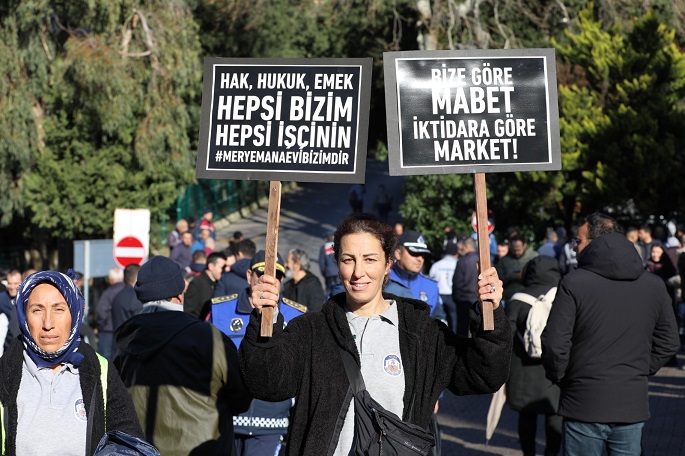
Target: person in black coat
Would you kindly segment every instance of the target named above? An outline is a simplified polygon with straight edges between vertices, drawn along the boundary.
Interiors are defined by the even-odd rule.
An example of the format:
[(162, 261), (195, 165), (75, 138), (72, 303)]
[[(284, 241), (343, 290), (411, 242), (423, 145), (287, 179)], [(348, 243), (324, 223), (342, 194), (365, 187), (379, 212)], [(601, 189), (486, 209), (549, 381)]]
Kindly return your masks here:
[[(546, 439), (545, 456), (556, 456), (561, 448), (562, 417), (557, 414), (560, 391), (558, 386), (553, 384), (545, 376), (545, 371), (540, 358), (530, 358), (524, 347), (522, 336), (526, 329), (528, 316), (532, 305), (515, 298), (516, 293), (508, 303), (505, 310), (511, 325), (513, 334), (513, 354), (509, 379), (506, 384), (507, 404), (518, 413), (518, 432), (520, 444), (524, 456), (535, 456), (537, 420), (539, 414), (545, 415), (545, 433)], [(557, 259), (546, 256), (538, 256), (527, 262), (522, 271), (522, 282), (525, 288), (520, 292), (535, 297), (547, 294), (553, 287), (557, 287), (561, 276)]]
[(665, 284), (659, 277), (644, 270), (639, 254), (622, 233), (619, 224), (608, 215), (596, 213), (589, 216), (579, 227), (577, 237), (578, 269), (564, 276), (560, 283), (542, 338), (542, 358), (547, 377), (561, 388), (559, 412), (564, 418), (563, 450), (566, 455), (599, 455), (606, 448), (610, 455), (618, 447), (627, 454), (640, 454), (642, 428), (649, 417), (648, 376), (656, 373), (678, 350), (680, 343), (674, 314)]
[(366, 389), (384, 408), (425, 429), (430, 423), (436, 402), (446, 388), (459, 395), (495, 392), (505, 383), (509, 370), (511, 351), (511, 329), (499, 304), (502, 294), (502, 283), (493, 267), (482, 272), (477, 285), (480, 300), (492, 300), (494, 307), (494, 331), (480, 330), (481, 319), (474, 310), (471, 323), (472, 339), (459, 338), (443, 323), (431, 317), (427, 304), (419, 300), (402, 298), (382, 291), (390, 270), (396, 237), (391, 227), (366, 214), (355, 214), (344, 220), (336, 230), (334, 248), (345, 292), (335, 296), (325, 304), (320, 312), (309, 312), (290, 321), (284, 330), (281, 313), (274, 319), (273, 338), (259, 337), (261, 308), (277, 306), (279, 289), (275, 278), (264, 274), (251, 290), (253, 310), (245, 337), (240, 347), (241, 371), (249, 392), (261, 400), (276, 401), (298, 396), (292, 413), (287, 455), (320, 456), (338, 453), (347, 455), (355, 442), (351, 387), (343, 363), (341, 350), (348, 352), (360, 366)]
[(288, 255), (286, 264), (287, 270), (286, 275), (291, 278), (283, 283), (283, 296), (307, 307), (307, 311), (319, 311), (323, 305), (326, 299), (324, 294), (324, 290), (318, 277), (311, 273), (310, 268), (310, 263), (308, 255), (302, 249), (292, 249)]

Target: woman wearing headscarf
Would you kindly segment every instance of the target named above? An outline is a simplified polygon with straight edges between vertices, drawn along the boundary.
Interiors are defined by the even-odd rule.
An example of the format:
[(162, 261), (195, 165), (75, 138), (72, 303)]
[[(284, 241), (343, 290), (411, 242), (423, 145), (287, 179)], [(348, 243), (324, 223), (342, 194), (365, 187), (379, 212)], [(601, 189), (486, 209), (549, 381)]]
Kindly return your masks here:
[(94, 350), (79, 338), (79, 328), (84, 310), (84, 298), (69, 276), (55, 271), (41, 271), (28, 276), (21, 285), (15, 301), (21, 334), (11, 345), (0, 360), (0, 400), (2, 408), (2, 455), (29, 454), (92, 455), (96, 446), (106, 431), (119, 430), (138, 437), (144, 437), (130, 397), (123, 385), (114, 366), (108, 365), (105, 396), (101, 386), (101, 362)]

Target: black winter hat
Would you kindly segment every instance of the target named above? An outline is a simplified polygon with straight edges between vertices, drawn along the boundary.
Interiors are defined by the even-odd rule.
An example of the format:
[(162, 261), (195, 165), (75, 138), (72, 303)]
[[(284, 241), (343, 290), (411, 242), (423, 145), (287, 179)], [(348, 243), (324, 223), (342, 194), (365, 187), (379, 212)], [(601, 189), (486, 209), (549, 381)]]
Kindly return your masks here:
[(138, 299), (143, 303), (154, 301), (165, 300), (183, 293), (185, 289), (185, 283), (181, 268), (175, 261), (163, 256), (155, 256), (145, 263), (139, 270), (136, 284), (134, 288)]

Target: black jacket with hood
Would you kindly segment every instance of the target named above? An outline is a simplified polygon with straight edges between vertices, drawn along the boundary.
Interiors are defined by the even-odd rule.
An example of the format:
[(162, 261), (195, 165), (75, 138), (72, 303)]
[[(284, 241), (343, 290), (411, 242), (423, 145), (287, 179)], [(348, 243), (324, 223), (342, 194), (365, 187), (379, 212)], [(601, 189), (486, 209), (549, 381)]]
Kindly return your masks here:
[(164, 310), (157, 306), (146, 306), (141, 313), (126, 321), (115, 334), (119, 355), (113, 360), (131, 396), (147, 440), (154, 443), (163, 455), (232, 455), (234, 440), (232, 416), (247, 410), (251, 400), (240, 378), (236, 348), (232, 341), (213, 326), (181, 311)]
[(561, 386), (559, 414), (571, 420), (601, 423), (635, 423), (649, 419), (648, 388), (648, 375), (655, 374), (679, 349), (679, 337), (670, 298), (663, 282), (659, 277), (643, 270), (641, 259), (632, 244), (621, 233), (609, 233), (594, 240), (578, 254), (578, 269), (564, 276), (561, 282), (542, 338), (543, 350), (542, 358), (548, 378)]

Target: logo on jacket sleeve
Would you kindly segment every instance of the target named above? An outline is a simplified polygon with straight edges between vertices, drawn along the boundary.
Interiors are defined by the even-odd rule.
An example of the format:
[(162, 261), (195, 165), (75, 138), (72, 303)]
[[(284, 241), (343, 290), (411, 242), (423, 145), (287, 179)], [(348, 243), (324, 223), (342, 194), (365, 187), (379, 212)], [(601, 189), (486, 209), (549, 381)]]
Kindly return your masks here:
[(384, 371), (389, 375), (394, 376), (399, 376), (402, 371), (402, 366), (400, 358), (397, 355), (391, 354), (384, 357), (383, 367)]
[(230, 323), (230, 327), (231, 331), (235, 332), (239, 332), (243, 329), (244, 323), (242, 319), (240, 318), (233, 318)]
[(421, 301), (426, 302), (428, 301), (428, 296), (426, 292), (424, 291), (420, 291), (420, 295), (419, 297)]

